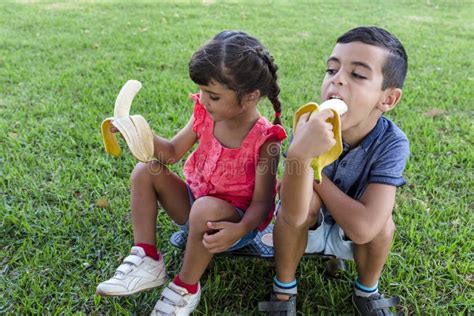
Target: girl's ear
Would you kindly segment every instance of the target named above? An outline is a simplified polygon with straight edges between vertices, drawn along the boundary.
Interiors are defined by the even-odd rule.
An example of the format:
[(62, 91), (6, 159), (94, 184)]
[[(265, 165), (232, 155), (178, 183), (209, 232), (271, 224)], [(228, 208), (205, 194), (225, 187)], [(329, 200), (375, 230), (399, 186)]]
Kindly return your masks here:
[(389, 88), (384, 91), (382, 101), (378, 106), (378, 109), (383, 112), (387, 112), (394, 108), (400, 100), (402, 95), (402, 90), (399, 88)]
[(245, 101), (250, 102), (257, 102), (260, 98), (260, 89), (259, 91), (258, 89), (254, 91), (249, 93), (245, 96)]

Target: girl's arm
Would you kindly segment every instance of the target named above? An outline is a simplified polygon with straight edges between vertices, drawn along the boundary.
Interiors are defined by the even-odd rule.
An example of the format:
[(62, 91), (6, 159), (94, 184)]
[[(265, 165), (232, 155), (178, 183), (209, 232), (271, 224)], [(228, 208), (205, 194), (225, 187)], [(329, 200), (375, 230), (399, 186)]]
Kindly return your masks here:
[(265, 219), (274, 202), (274, 193), (280, 150), (280, 143), (273, 140), (269, 140), (260, 148), (260, 156), (256, 171), (256, 177), (255, 188), (252, 201), (241, 221), (237, 223), (229, 222), (208, 222), (208, 228), (212, 230), (219, 230), (218, 234), (205, 234), (203, 238), (203, 243), (211, 253), (219, 253), (226, 250), (241, 238), (257, 228)]
[(276, 182), (276, 178), (280, 153), (280, 144), (271, 139), (263, 145), (260, 150), (260, 156), (256, 171), (256, 179), (254, 192), (252, 201), (249, 207), (245, 213), (242, 219), (238, 224), (243, 236), (257, 228), (267, 216), (274, 203), (274, 193)]
[(164, 164), (172, 164), (178, 161), (183, 157), (186, 152), (188, 152), (197, 140), (198, 139), (196, 133), (192, 130), (193, 122), (193, 117), (191, 117), (186, 126), (182, 129), (170, 140), (168, 140), (156, 135), (154, 137), (154, 155), (158, 160)]

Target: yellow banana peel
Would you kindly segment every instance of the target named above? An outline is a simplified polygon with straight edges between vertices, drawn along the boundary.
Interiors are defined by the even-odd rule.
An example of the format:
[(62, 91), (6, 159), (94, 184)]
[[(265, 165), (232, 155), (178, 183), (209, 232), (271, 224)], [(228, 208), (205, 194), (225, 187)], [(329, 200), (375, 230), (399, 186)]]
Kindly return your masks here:
[(336, 143), (333, 147), (323, 154), (317, 157), (313, 158), (310, 164), (314, 171), (314, 178), (319, 184), (322, 180), (322, 169), (338, 158), (342, 152), (343, 148), (340, 121), (340, 116), (347, 111), (347, 105), (342, 100), (336, 99), (331, 99), (324, 102), (319, 106), (315, 103), (311, 102), (299, 108), (294, 115), (293, 124), (293, 133), (295, 133), (296, 126), (301, 116), (306, 113), (314, 113), (327, 109), (334, 111), (334, 117), (326, 120), (333, 125), (333, 130)]
[(120, 156), (121, 150), (116, 135), (110, 131), (112, 125), (116, 127), (122, 135), (135, 158), (142, 162), (147, 162), (155, 160), (154, 155), (153, 132), (144, 118), (140, 115), (129, 115), (130, 110), (133, 99), (142, 86), (140, 82), (135, 80), (129, 80), (122, 88), (116, 100), (114, 110), (114, 117), (106, 118), (101, 125), (101, 131), (106, 152), (115, 156)]

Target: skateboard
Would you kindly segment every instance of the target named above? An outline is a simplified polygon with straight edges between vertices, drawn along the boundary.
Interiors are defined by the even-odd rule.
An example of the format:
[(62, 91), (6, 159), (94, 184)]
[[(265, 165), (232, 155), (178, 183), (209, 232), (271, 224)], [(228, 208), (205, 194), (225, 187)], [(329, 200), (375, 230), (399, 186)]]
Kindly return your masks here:
[[(253, 257), (268, 259), (274, 258), (273, 239), (272, 233), (273, 231), (273, 225), (268, 225), (264, 230), (259, 232), (251, 243), (246, 246), (236, 250), (223, 252), (218, 254), (220, 256), (230, 256)], [(314, 253), (306, 254), (305, 252), (304, 257), (312, 257), (317, 256), (324, 257), (328, 259), (325, 264), (326, 268), (326, 274), (332, 277), (339, 277), (341, 273), (347, 269), (344, 260), (338, 259), (334, 257), (328, 257), (318, 253)], [(187, 233), (183, 231), (179, 231), (172, 234), (170, 241), (172, 245), (180, 249), (185, 249), (187, 238)]]
[[(230, 251), (226, 251), (219, 254), (219, 255), (234, 256), (261, 257), (260, 258), (274, 258), (273, 241), (272, 233), (273, 229), (273, 225), (268, 225), (264, 230), (259, 232), (251, 243), (246, 246), (236, 250)], [(187, 233), (183, 231), (180, 231), (173, 233), (170, 239), (171, 244), (176, 247), (181, 249), (185, 249), (187, 238)]]

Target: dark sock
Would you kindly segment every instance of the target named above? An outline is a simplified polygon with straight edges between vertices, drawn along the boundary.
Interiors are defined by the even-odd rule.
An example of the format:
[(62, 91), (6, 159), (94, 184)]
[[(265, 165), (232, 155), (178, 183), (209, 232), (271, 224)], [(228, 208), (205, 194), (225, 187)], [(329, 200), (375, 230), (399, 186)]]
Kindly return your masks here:
[(143, 243), (137, 243), (139, 244), (135, 244), (135, 246), (143, 248), (146, 255), (146, 256), (150, 257), (155, 260), (160, 260), (161, 257), (155, 245)]
[(173, 283), (174, 283), (179, 286), (186, 289), (190, 294), (196, 294), (198, 291), (198, 283), (194, 284), (189, 284), (185, 283), (179, 278), (179, 274), (174, 278)]

